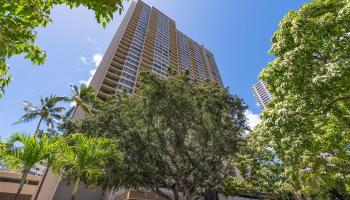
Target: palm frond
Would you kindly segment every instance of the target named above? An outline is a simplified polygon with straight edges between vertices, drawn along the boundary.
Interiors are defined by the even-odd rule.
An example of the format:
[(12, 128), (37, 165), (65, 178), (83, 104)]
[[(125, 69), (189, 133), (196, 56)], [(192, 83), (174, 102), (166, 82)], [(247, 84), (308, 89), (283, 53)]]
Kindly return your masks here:
[(37, 113), (27, 113), (25, 114), (12, 125), (15, 125), (16, 124), (29, 122), (35, 120), (38, 116), (39, 118), (39, 114)]
[(47, 122), (46, 123), (47, 128), (49, 129), (53, 129), (54, 128), (54, 124), (56, 123), (52, 117), (51, 115), (43, 121)]
[(65, 110), (65, 107), (54, 107), (50, 109), (49, 112), (52, 113), (59, 113)]
[[(6, 147), (6, 151), (4, 155), (4, 160), (8, 163), (13, 167), (21, 167), (29, 169), (36, 163), (40, 162), (40, 161), (48, 159), (53, 156), (50, 154), (56, 153), (55, 148), (56, 138), (50, 137), (46, 134), (42, 134), (40, 140), (34, 135), (14, 133), (7, 142)], [(20, 146), (16, 145), (20, 142)]]
[(23, 103), (23, 108), (26, 112), (39, 110), (40, 109), (31, 102), (27, 101), (23, 101), (22, 105)]
[(76, 97), (79, 96), (80, 90), (79, 92), (79, 88), (75, 85), (73, 84), (70, 85), (71, 89), (72, 97)]
[(40, 97), (40, 107), (36, 106), (32, 103), (28, 101), (23, 102), (25, 114), (17, 121), (14, 124), (31, 121), (37, 118), (42, 118), (46, 123), (49, 129), (54, 127), (55, 123), (59, 120), (63, 118), (63, 116), (58, 116), (62, 113), (61, 112), (65, 110), (65, 107), (59, 106), (56, 104), (62, 101), (66, 101), (70, 98), (66, 97), (62, 97), (52, 95), (48, 97)]
[(71, 114), (72, 116), (74, 109), (75, 111), (76, 106), (73, 106), (66, 112), (65, 117), (67, 118), (71, 117)]
[(56, 124), (60, 122), (59, 121), (63, 119), (64, 117), (64, 115), (52, 113), (51, 116), (54, 121)]
[(24, 143), (24, 141), (25, 141), (31, 136), (24, 134), (19, 133), (15, 133), (8, 139), (7, 144), (7, 146), (11, 148), (13, 148), (15, 143), (17, 142)]
[(41, 96), (40, 99), (40, 101), (41, 105), (45, 105), (45, 101), (46, 103), (48, 99), (46, 96), (45, 98)]
[(57, 97), (59, 98), (59, 101), (58, 102), (62, 101), (63, 102), (71, 102), (72, 101), (70, 97), (66, 96)]
[[(98, 179), (104, 174), (103, 166), (106, 165), (108, 158), (112, 156), (110, 151), (104, 149), (113, 148), (117, 147), (110, 142), (106, 143), (102, 141), (111, 141), (110, 139), (98, 138), (94, 138), (86, 136), (80, 133), (74, 133), (76, 134), (69, 135), (66, 139), (66, 145), (64, 150), (66, 151), (64, 158), (59, 164), (63, 165), (64, 170), (60, 171), (68, 178), (74, 177), (78, 174), (80, 174), (82, 180), (90, 184), (95, 184)], [(63, 169), (56, 166), (55, 169)]]
[(47, 97), (46, 104), (47, 105), (49, 106), (47, 107), (52, 107), (57, 104), (57, 103), (65, 100), (66, 98), (67, 97), (63, 97), (55, 96), (51, 95), (48, 99)]

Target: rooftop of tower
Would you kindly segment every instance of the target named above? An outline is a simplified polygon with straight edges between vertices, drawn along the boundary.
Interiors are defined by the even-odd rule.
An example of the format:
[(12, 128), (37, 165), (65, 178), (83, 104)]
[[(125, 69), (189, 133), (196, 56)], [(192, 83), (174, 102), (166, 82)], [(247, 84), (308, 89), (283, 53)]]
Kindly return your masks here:
[[(156, 10), (167, 17), (174, 22), (175, 22), (176, 25), (176, 21), (172, 18), (163, 12), (159, 10), (159, 9), (152, 5), (151, 6), (147, 4), (141, 0), (133, 0), (135, 3), (140, 2), (149, 7)], [(181, 31), (176, 27), (177, 32), (178, 31), (187, 37), (192, 41), (201, 46), (205, 49), (212, 54), (213, 54), (211, 50), (207, 49), (204, 45), (205, 44), (199, 43), (191, 37)]]

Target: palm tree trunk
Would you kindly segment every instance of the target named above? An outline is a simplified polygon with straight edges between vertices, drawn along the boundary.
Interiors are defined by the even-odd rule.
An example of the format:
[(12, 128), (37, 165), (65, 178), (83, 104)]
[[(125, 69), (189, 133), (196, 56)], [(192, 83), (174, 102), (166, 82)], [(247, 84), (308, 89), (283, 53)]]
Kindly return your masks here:
[(18, 188), (17, 192), (14, 198), (14, 200), (17, 200), (22, 190), (26, 180), (27, 174), (28, 176), (29, 171), (28, 169), (24, 169), (24, 171), (23, 171), (19, 187)]
[(43, 119), (43, 117), (40, 117), (39, 123), (38, 124), (36, 128), (35, 135), (36, 136), (37, 136), (41, 123)]
[(34, 200), (37, 200), (40, 192), (41, 192), (42, 187), (48, 173), (50, 165), (50, 163), (48, 163), (48, 164), (45, 171), (43, 176), (39, 184), (39, 186), (34, 198)]
[[(76, 112), (78, 106), (76, 104), (75, 107), (71, 114), (68, 118), (67, 121), (73, 120), (74, 115)], [(68, 133), (67, 124), (65, 125), (65, 129), (63, 135), (64, 136), (66, 136)]]
[(71, 200), (75, 200), (77, 191), (78, 191), (78, 189), (80, 182), (80, 175), (75, 181), (72, 193)]
[(72, 120), (77, 110), (79, 105), (77, 103), (72, 113), (71, 118)]

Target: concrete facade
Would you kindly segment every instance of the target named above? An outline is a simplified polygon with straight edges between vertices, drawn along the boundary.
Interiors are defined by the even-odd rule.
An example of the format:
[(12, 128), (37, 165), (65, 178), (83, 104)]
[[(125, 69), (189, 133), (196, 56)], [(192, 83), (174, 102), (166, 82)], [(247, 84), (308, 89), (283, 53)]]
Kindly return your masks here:
[(119, 91), (133, 93), (139, 86), (139, 72), (142, 70), (148, 71), (160, 77), (165, 78), (182, 71), (187, 70), (194, 81), (202, 82), (208, 80), (213, 81), (223, 86), (220, 74), (213, 55), (210, 51), (181, 32), (176, 29), (176, 23), (170, 18), (155, 8), (147, 5), (141, 1), (132, 2), (127, 14), (109, 46), (90, 84), (96, 90), (98, 98), (105, 99)]
[[(3, 200), (13, 200), (15, 195), (17, 192), (20, 182), (22, 174), (20, 173), (14, 172), (0, 171), (0, 199)], [(20, 195), (19, 200), (30, 200), (35, 193), (37, 189), (40, 179), (41, 181), (41, 176), (36, 176), (28, 175), (27, 178)]]
[(255, 96), (258, 103), (261, 107), (263, 110), (266, 106), (266, 104), (272, 100), (272, 96), (270, 92), (268, 90), (266, 84), (262, 81), (260, 81), (256, 83), (252, 86), (252, 91), (254, 96)]

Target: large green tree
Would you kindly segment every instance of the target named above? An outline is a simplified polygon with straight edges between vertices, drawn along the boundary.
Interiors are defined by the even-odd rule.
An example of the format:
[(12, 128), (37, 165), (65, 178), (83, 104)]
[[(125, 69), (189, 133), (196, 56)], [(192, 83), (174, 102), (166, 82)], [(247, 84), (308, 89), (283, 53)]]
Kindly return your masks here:
[(262, 198), (268, 197), (270, 199), (293, 199), (293, 194), (295, 197), (295, 191), (292, 185), (288, 181), (287, 177), (284, 171), (284, 164), (278, 157), (274, 151), (269, 145), (267, 138), (261, 130), (257, 127), (245, 137), (246, 145), (241, 150), (235, 158), (236, 167), (239, 169), (242, 178), (232, 176), (227, 178), (220, 189), (225, 194), (229, 196), (248, 194), (260, 196)]
[(312, 197), (320, 199), (336, 198), (350, 198), (350, 108), (350, 0), (315, 0), (306, 4), (296, 11), (290, 11), (281, 22), (279, 30), (273, 35), (271, 52), (275, 58), (263, 71), (260, 76), (267, 84), (273, 96), (273, 100), (262, 114), (262, 121), (258, 131), (263, 131), (266, 142), (265, 147), (272, 148), (284, 166), (284, 172), (288, 181), (299, 193), (299, 197)]
[(35, 64), (44, 64), (47, 53), (34, 43), (37, 37), (37, 33), (36, 29), (39, 27), (46, 27), (46, 25), (52, 21), (50, 15), (52, 10), (55, 5), (66, 5), (71, 8), (83, 6), (94, 11), (96, 16), (97, 22), (102, 23), (104, 27), (113, 17), (113, 13), (117, 11), (121, 12), (123, 8), (122, 4), (124, 0), (2, 0), (0, 3), (0, 98), (4, 91), (4, 87), (8, 84), (11, 78), (9, 74), (9, 66), (6, 60), (16, 55), (24, 54), (26, 59), (30, 59)]
[[(227, 90), (213, 83), (196, 83), (192, 81), (184, 74), (180, 76), (167, 79), (162, 79), (147, 73), (141, 73), (141, 86), (135, 94), (131, 95), (119, 94), (102, 106), (95, 116), (88, 117), (77, 126), (82, 132), (96, 136), (116, 138), (120, 139), (120, 147), (124, 155), (124, 161), (119, 175), (120, 183), (123, 187), (146, 188), (165, 198), (178, 200), (180, 196), (186, 199), (196, 199), (209, 190), (217, 187), (229, 174), (233, 156), (240, 149), (242, 136), (246, 129), (244, 112), (246, 108), (240, 98), (230, 95)], [(174, 193), (170, 196), (162, 192), (161, 188), (166, 188)]]

